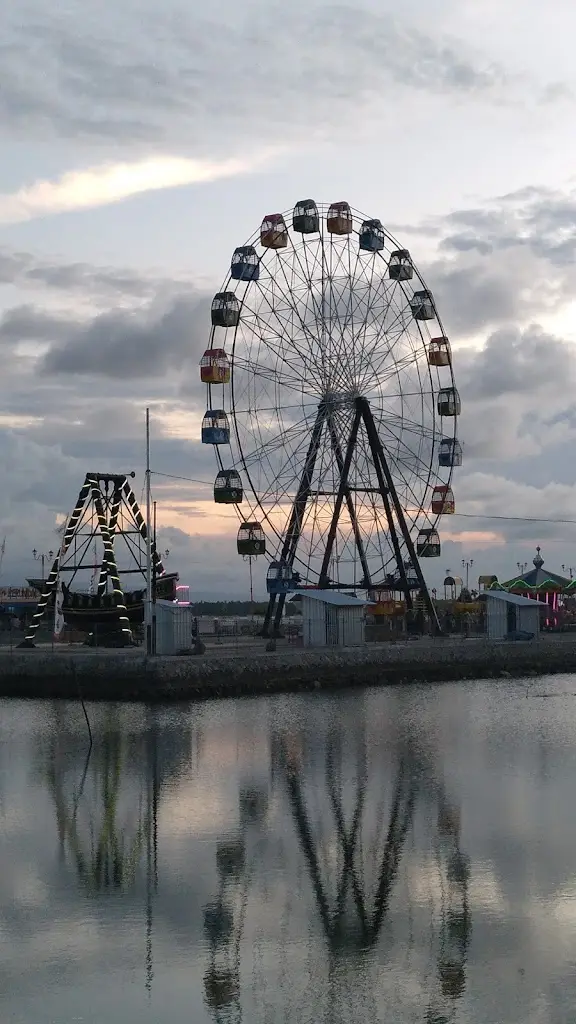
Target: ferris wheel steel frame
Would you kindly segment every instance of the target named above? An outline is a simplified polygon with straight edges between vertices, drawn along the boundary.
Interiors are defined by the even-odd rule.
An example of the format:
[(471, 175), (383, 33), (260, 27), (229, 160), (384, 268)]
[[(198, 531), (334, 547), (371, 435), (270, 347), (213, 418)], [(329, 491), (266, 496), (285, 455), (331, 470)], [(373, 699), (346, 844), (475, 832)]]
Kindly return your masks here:
[[(411, 258), (413, 281), (390, 280), (390, 296), (385, 291), (386, 305), (383, 321), (393, 304), (393, 296), (400, 294), (403, 305), (393, 322), (392, 342), (389, 341), (390, 325), (377, 334), (371, 354), (375, 353), (379, 343), (385, 341), (388, 347), (384, 354), (379, 350), (380, 364), (389, 360), (385, 380), (400, 379), (400, 369), (416, 368), (419, 399), (428, 398), (430, 458), (421, 459), (421, 448), (415, 453), (402, 437), (405, 393), (398, 382), (399, 394), (385, 397), (400, 398), (400, 414), (395, 416), (396, 427), (385, 426), (401, 453), (403, 447), (420, 472), (417, 478), (422, 490), (422, 498), (418, 502), (415, 491), (403, 476), (405, 506), (409, 495), (416, 497), (416, 509), (409, 522), (394, 479), (402, 455), (390, 456), (390, 447), (383, 443), (370, 400), (371, 388), (346, 396), (354, 417), (345, 437), (336, 424), (340, 396), (305, 389), (305, 378), (295, 361), (304, 360), (293, 337), (289, 339), (297, 358), (291, 360), (287, 351), (276, 351), (277, 367), (255, 364), (247, 340), (251, 322), (256, 325), (261, 335), (258, 344), (262, 345), (265, 316), (254, 310), (251, 295), (257, 288), (262, 302), (267, 301), (270, 318), (274, 315), (280, 327), (274, 338), (289, 333), (290, 323), (282, 319), (275, 296), (279, 294), (292, 314), (292, 332), (298, 331), (311, 344), (318, 341), (318, 332), (313, 336), (296, 305), (295, 286), (288, 281), (283, 267), (285, 285), (277, 286), (273, 262), (287, 250), (265, 248), (258, 256), (258, 267), (270, 270), (270, 279), (266, 281), (271, 297), (265, 293), (264, 280), (237, 280), (229, 274), (221, 287), (221, 292), (233, 292), (240, 306), (239, 321), (234, 327), (224, 327), (224, 337), (233, 336), (230, 352), (230, 411), (237, 456), (228, 465), (241, 470), (252, 494), (251, 511), (257, 509), (276, 538), (279, 560), (295, 571), (302, 563), (299, 552), (307, 506), (311, 498), (330, 497), (334, 499), (317, 582), (318, 589), (374, 589), (390, 587), (390, 578), (394, 574), (398, 584), (394, 589), (404, 592), (407, 609), (414, 609), (412, 589), (419, 590), (436, 631), (441, 632), (436, 611), (421, 568), (412, 535), (418, 532), (417, 521), (424, 516), (428, 526), (436, 527), (440, 517), (424, 509), (423, 500), (434, 482), (450, 486), (454, 462), (449, 466), (447, 475), (441, 478), (434, 464), (441, 436), (457, 444), (457, 414), (453, 418), (453, 431), (438, 431), (436, 401), (440, 387), (439, 377), (434, 381), (432, 373), (433, 365), (426, 361), (426, 393), (422, 379), (420, 354), (426, 353), (432, 337), (419, 319), (412, 318), (407, 326), (406, 311), (414, 294), (414, 284), (428, 292), (425, 282)], [(236, 385), (239, 372), (274, 383), (280, 363), (291, 372), (281, 380), (282, 386), (300, 394), (309, 441), (300, 475), (294, 474), (295, 491), (290, 498), (290, 511), (283, 529), (278, 527), (254, 476), (259, 447), (251, 452), (242, 437), (240, 423), (242, 389)], [(335, 244), (334, 236), (327, 232), (325, 220), (328, 204), (318, 204), (320, 215), (320, 231), (313, 235), (299, 235), (296, 243), (290, 230), (288, 254), (303, 274), (308, 290), (314, 300), (313, 285), (320, 283), (320, 326), (323, 343), (332, 344), (330, 326), (324, 313), (326, 306), (326, 286), (329, 281), (330, 303), (334, 300), (332, 265), (326, 254)], [(365, 537), (353, 498), (360, 493), (379, 496), (389, 538), (390, 558), (382, 566), (384, 577), (370, 568)], [(365, 319), (361, 325), (364, 346), (376, 265), (380, 282), (386, 278), (389, 254), (402, 246), (385, 230), (386, 251), (355, 253), (354, 276), (351, 271), (349, 238), (358, 239), (357, 224), (367, 218), (353, 209), (354, 229), (348, 237), (349, 276), (347, 280), (349, 294), (344, 323), (354, 328), (353, 289), (360, 260), (371, 261), (372, 273), (367, 290)], [(348, 513), (351, 533), (362, 572), (362, 580), (332, 580), (328, 572), (338, 534), (338, 528), (343, 507)], [(314, 490), (313, 485), (323, 434), (327, 435), (333, 461), (337, 469), (336, 487)], [(357, 486), (350, 475), (361, 429), (376, 479), (369, 480), (370, 486)], [(278, 633), (287, 594), (271, 592), (262, 633), (267, 636), (273, 619), (273, 632)], [(419, 353), (410, 335), (411, 348), (403, 363), (395, 361), (393, 351), (412, 327), (417, 337)], [(308, 262), (307, 246), (314, 243), (319, 251), (316, 262), (321, 264), (321, 281), (314, 281)], [(280, 433), (268, 444), (279, 446), (292, 427), (284, 428), (279, 405), (271, 410), (276, 412)], [(426, 435), (426, 424), (408, 420), (409, 427), (422, 440)], [(305, 402), (311, 403), (315, 395), (319, 399), (314, 420), (306, 415)], [(434, 302), (433, 315), (441, 339), (445, 341), (445, 331)], [(456, 390), (451, 358), (446, 367), (451, 390)], [(215, 339), (222, 327), (212, 326), (210, 347), (216, 349)], [(213, 395), (221, 385), (208, 386), (210, 409), (213, 405)], [(226, 462), (215, 445), (216, 457), (222, 471)], [(245, 244), (256, 246), (259, 240), (258, 231)], [(396, 574), (384, 571), (393, 558)], [(381, 427), (384, 416), (379, 406), (375, 406)], [(288, 227), (292, 210), (282, 215)], [(263, 461), (267, 442), (262, 442), (260, 449)], [(302, 252), (306, 261), (306, 269), (301, 260)], [(346, 356), (342, 349), (337, 358)], [(250, 416), (259, 409), (249, 409)], [(407, 566), (412, 580), (410, 587)], [(240, 520), (244, 518), (236, 507)]]

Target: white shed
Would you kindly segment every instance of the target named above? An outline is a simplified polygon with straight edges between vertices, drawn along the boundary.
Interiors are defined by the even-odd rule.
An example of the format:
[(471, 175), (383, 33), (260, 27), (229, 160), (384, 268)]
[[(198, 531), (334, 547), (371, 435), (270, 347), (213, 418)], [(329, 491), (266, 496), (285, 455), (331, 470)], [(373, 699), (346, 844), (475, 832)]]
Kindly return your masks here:
[(483, 592), (480, 599), (486, 602), (487, 636), (492, 639), (505, 639), (509, 634), (520, 631), (526, 632), (538, 637), (540, 630), (540, 610), (548, 607), (545, 603), (521, 596), (496, 590)]
[(157, 600), (153, 606), (153, 614), (156, 620), (156, 654), (161, 655), (175, 655), (181, 652), (189, 652), (192, 647), (192, 628), (193, 618), (190, 606), (162, 600)]
[(340, 646), (345, 647), (363, 645), (365, 641), (365, 607), (367, 602), (352, 596), (329, 590), (296, 590), (294, 594), (302, 598), (303, 646), (308, 647)]

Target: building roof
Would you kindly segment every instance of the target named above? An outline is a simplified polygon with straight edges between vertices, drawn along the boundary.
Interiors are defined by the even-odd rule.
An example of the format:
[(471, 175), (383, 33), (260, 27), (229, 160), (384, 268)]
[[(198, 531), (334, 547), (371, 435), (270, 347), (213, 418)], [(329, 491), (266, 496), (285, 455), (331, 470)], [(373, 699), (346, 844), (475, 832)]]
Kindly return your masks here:
[(544, 569), (544, 561), (540, 554), (540, 547), (537, 547), (537, 554), (533, 561), (535, 568), (521, 575), (512, 578), (502, 584), (506, 589), (511, 588), (529, 591), (535, 589), (543, 584), (552, 584), (563, 589), (570, 585), (570, 580), (557, 574)]
[(363, 607), (370, 602), (332, 590), (306, 589), (292, 591), (294, 595), (304, 598), (305, 597), (332, 605), (343, 607)]
[(498, 590), (489, 590), (478, 596), (480, 600), (487, 600), (492, 599), (514, 605), (540, 607), (549, 609), (550, 606), (545, 602), (541, 602), (534, 599), (524, 597), (519, 595)]

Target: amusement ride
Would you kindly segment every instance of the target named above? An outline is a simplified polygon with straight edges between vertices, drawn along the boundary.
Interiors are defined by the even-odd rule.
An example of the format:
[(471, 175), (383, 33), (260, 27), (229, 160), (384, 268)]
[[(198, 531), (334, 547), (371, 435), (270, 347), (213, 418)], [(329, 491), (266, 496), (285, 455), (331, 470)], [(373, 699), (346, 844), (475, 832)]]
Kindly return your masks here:
[(438, 626), (435, 609), (420, 565), (420, 558), (440, 557), (439, 519), (455, 511), (451, 474), (463, 461), (457, 430), (460, 401), (454, 378), (451, 349), (432, 294), (410, 256), (376, 219), (369, 219), (343, 202), (327, 205), (304, 199), (289, 212), (266, 215), (259, 230), (232, 254), (229, 273), (211, 305), (211, 335), (200, 364), (200, 376), (207, 389), (207, 408), (202, 424), (201, 441), (214, 447), (218, 470), (214, 485), (214, 502), (236, 506), (239, 519), (237, 552), (250, 559), (271, 553), (266, 582), (269, 597), (263, 635), (278, 632), (287, 592), (303, 588), (365, 591), (380, 602), (399, 593), (410, 611), (420, 606)]

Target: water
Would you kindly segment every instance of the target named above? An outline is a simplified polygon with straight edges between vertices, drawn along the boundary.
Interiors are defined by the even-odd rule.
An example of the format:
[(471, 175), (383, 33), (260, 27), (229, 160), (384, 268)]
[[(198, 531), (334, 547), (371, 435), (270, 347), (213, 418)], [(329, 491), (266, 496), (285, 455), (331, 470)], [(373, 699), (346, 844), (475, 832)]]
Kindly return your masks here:
[(492, 682), (236, 701), (163, 709), (106, 705), (89, 707), (95, 743), (88, 759), (86, 728), (80, 707), (53, 702), (0, 703), (0, 1019), (3, 1024), (156, 1024), (238, 1022), (249, 1024), (336, 1024), (476, 1022), (538, 1024), (574, 1021), (576, 1013), (576, 678), (557, 676), (524, 684)]

